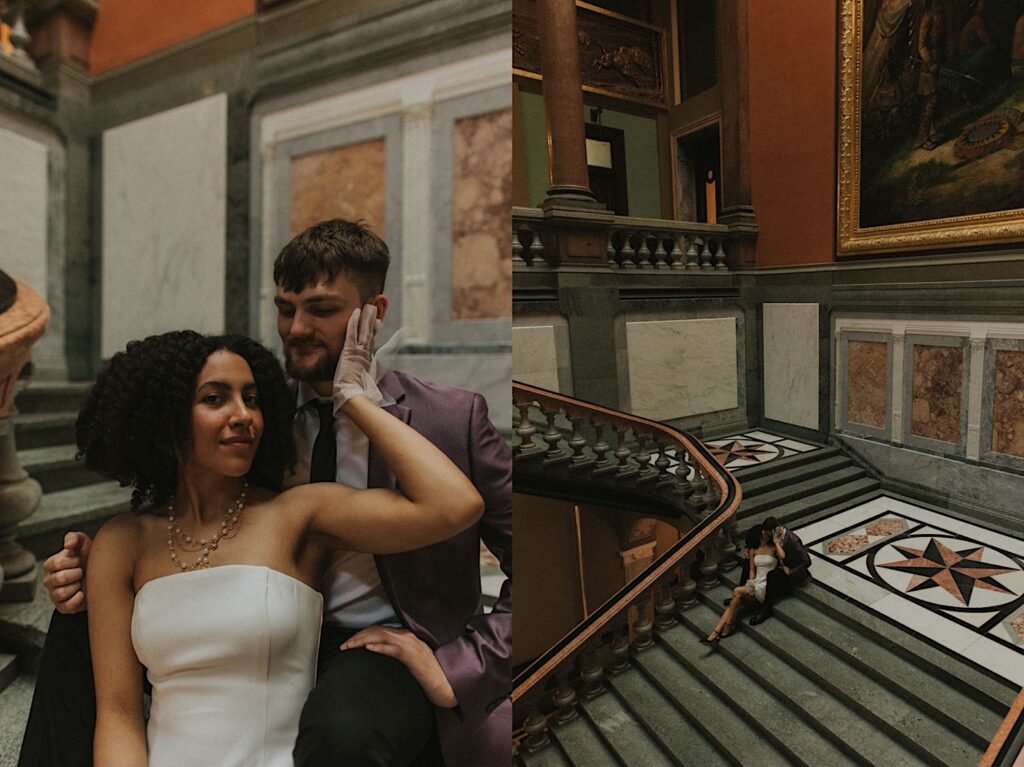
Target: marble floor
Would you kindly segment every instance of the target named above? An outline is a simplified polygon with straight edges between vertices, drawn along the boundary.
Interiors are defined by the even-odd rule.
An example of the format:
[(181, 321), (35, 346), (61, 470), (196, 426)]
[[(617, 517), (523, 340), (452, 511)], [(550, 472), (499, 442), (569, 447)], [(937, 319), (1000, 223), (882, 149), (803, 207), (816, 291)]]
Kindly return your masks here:
[[(801, 453), (805, 453), (817, 450), (820, 446), (806, 443), (784, 436), (761, 430), (753, 430), (729, 436), (710, 440), (704, 443), (716, 459), (731, 471), (738, 471), (746, 467), (758, 465)], [(678, 465), (674, 453), (669, 452), (669, 457), (672, 463), (668, 470), (675, 472)]]
[(1016, 684), (1024, 686), (1024, 540), (905, 502), (884, 496), (796, 529), (812, 556), (812, 573), (817, 583), (854, 600), (893, 623)]

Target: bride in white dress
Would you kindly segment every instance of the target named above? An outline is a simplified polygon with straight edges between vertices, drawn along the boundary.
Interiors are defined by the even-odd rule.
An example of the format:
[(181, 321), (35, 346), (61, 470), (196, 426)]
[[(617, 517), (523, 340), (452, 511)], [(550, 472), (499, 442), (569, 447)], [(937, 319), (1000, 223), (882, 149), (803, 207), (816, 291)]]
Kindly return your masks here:
[[(392, 470), (402, 491), (356, 489), (325, 481), (277, 493), (289, 456), (294, 399), (273, 356), (256, 342), (238, 337), (208, 338), (185, 330), (131, 343), (101, 374), (76, 425), (79, 447), (87, 465), (134, 487), (133, 511), (109, 521), (97, 535), (90, 556), (86, 584), (97, 703), (94, 767), (152, 767), (289, 767), (302, 706), (314, 680), (323, 601), (316, 588), (327, 554), (334, 548), (377, 553), (406, 551), (443, 540), (474, 523), (482, 509), (482, 500), (468, 479), (432, 444), (365, 396), (376, 313), (354, 311), (337, 372), (334, 406), (355, 422)], [(148, 725), (143, 721), (143, 668), (153, 687)]]
[(748, 562), (748, 580), (744, 585), (736, 587), (724, 613), (715, 628), (704, 641), (713, 643), (732, 634), (734, 629), (734, 624), (741, 610), (748, 605), (764, 602), (768, 573), (777, 567), (779, 562), (777, 547), (770, 533), (762, 530), (758, 525), (748, 530), (745, 537)]

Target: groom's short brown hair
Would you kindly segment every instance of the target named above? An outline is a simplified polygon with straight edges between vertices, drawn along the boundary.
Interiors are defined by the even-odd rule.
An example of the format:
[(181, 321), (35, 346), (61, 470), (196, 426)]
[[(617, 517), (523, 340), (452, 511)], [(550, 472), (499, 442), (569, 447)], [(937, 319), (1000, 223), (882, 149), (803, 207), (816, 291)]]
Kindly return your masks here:
[(383, 292), (390, 256), (387, 244), (361, 221), (330, 219), (313, 225), (297, 235), (285, 245), (275, 260), (273, 272), (274, 282), (289, 291), (298, 292), (321, 281), (332, 282), (340, 273), (349, 277), (359, 289), (361, 300), (367, 301), (373, 296)]

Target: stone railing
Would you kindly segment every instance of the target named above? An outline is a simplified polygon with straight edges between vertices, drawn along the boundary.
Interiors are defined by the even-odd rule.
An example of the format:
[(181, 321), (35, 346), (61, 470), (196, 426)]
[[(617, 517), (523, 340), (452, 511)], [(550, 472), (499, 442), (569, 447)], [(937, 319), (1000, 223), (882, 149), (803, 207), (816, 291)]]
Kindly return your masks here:
[(4, 44), (0, 46), (0, 55), (26, 68), (34, 70), (36, 66), (28, 51), (31, 41), (26, 21), (27, 16), (31, 9), (33, 4), (25, 0), (0, 0), (0, 23), (4, 27), (2, 36)]
[[(676, 611), (696, 604), (697, 589), (716, 585), (719, 571), (737, 567), (735, 512), (741, 500), (740, 486), (697, 439), (663, 424), (604, 408), (521, 383), (513, 383), (513, 399), (520, 416), (515, 432), (520, 440), (513, 447), (515, 490), (542, 494), (540, 473), (546, 473), (554, 494), (564, 498), (567, 486), (590, 487), (625, 508), (624, 497), (633, 496), (633, 511), (676, 517), (682, 538), (523, 671), (513, 680), (514, 746), (532, 753), (547, 747), (549, 725), (566, 723), (577, 716), (577, 701), (604, 694), (604, 678), (630, 668), (630, 652), (642, 652), (654, 646), (653, 634), (673, 627)], [(661, 499), (657, 508), (652, 508), (653, 499)]]
[[(607, 268), (617, 270), (645, 270), (668, 273), (685, 271), (694, 273), (726, 271), (726, 242), (732, 236), (729, 226), (655, 219), (609, 216), (606, 223), (591, 222), (591, 230), (602, 233), (606, 240), (605, 254)], [(513, 208), (512, 247), (514, 268), (524, 270), (557, 268), (561, 258), (551, 244), (551, 226), (541, 210), (532, 208)]]
[(15, 445), (12, 405), (17, 382), (30, 365), (32, 346), (44, 332), (49, 319), (49, 309), (41, 297), (25, 284), (12, 279), (0, 270), (0, 601), (31, 601), (35, 592), (36, 580), (36, 565), (34, 556), (15, 541), (16, 527), (34, 512), (43, 496), (40, 485), (28, 476), (18, 462)]

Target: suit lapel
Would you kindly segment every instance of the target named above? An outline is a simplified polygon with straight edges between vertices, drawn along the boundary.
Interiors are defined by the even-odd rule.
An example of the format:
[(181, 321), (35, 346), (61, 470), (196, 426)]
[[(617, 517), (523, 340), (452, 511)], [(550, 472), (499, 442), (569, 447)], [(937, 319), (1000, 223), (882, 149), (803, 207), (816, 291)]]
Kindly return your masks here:
[[(367, 487), (393, 489), (397, 486), (395, 477), (372, 443), (369, 448), (367, 478)], [(393, 371), (389, 371), (379, 382), (380, 389), (395, 400), (395, 404), (385, 407), (386, 411), (399, 418), (408, 425), (411, 419), (411, 410), (402, 403), (405, 397), (405, 393), (400, 381)]]

